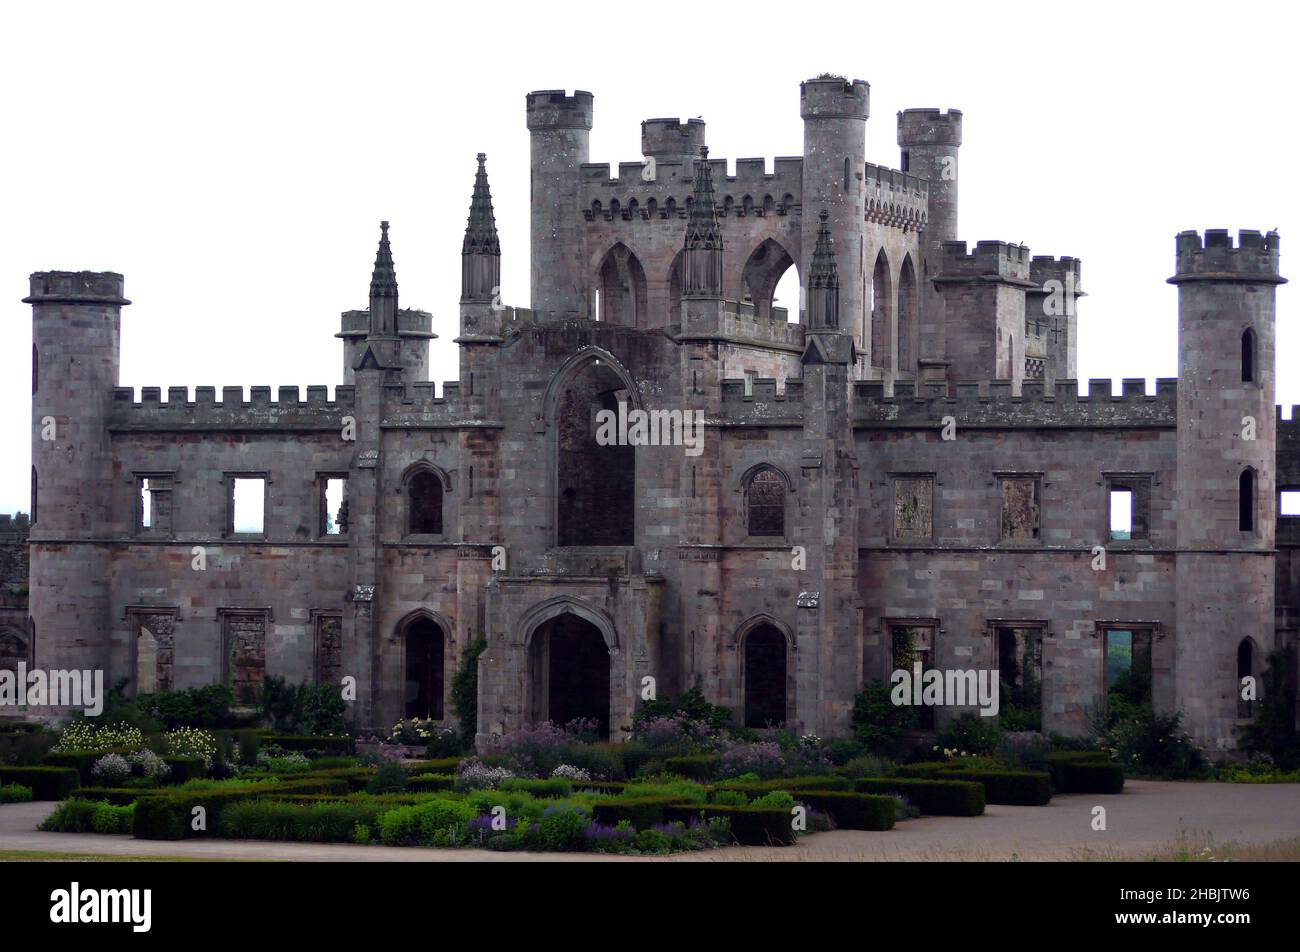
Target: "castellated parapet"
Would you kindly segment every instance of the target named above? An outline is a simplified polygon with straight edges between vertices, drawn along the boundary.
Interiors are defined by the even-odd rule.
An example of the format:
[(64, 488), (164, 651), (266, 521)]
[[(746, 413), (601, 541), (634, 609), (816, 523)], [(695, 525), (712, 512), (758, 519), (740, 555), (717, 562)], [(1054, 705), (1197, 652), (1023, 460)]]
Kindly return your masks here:
[(944, 242), (941, 269), (935, 280), (939, 282), (978, 280), (1022, 284), (1027, 286), (1033, 283), (1030, 274), (1030, 256), (1028, 247), (1001, 241), (985, 240), (977, 243), (973, 251), (967, 252), (967, 243), (963, 241)]
[(594, 97), (592, 93), (579, 90), (568, 96), (565, 90), (544, 90), (529, 93), (526, 98), (527, 126), (529, 130), (551, 130), (562, 129), (591, 130), (593, 122)]
[(962, 111), (954, 109), (943, 111), (937, 108), (914, 108), (900, 111), (897, 118), (897, 144), (905, 149), (921, 146), (942, 146), (959, 147), (962, 143)]
[(1176, 274), (1169, 282), (1242, 280), (1254, 283), (1285, 283), (1279, 271), (1280, 237), (1275, 230), (1264, 234), (1256, 230), (1240, 230), (1235, 246), (1227, 229), (1213, 229), (1205, 231), (1204, 240), (1197, 231), (1181, 231), (1176, 240)]
[(657, 118), (643, 121), (641, 128), (641, 151), (644, 156), (660, 161), (687, 164), (695, 159), (706, 142), (705, 136), (706, 124), (702, 119), (694, 118), (683, 122), (675, 118)]

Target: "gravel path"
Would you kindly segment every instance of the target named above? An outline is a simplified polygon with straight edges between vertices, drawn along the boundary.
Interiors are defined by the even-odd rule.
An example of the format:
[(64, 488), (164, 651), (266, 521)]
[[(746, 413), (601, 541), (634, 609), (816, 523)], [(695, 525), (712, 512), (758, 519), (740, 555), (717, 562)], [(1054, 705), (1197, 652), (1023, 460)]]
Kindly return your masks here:
[[(1300, 837), (1300, 784), (1227, 784), (1130, 781), (1119, 796), (1070, 795), (1057, 797), (1046, 807), (989, 806), (985, 815), (977, 818), (928, 817), (905, 822), (887, 833), (843, 831), (813, 835), (791, 848), (737, 847), (665, 858), (669, 861), (920, 860), (1058, 860), (1100, 858), (1139, 858), (1186, 843), (1268, 844)], [(191, 839), (177, 842), (137, 840), (127, 836), (43, 833), (34, 829), (55, 804), (38, 802), (0, 806), (0, 850), (31, 850), (122, 856), (161, 856), (194, 858), (314, 861), (478, 862), (491, 861), (579, 861), (628, 862), (636, 859), (579, 854), (534, 854), (369, 846)], [(1092, 831), (1092, 809), (1099, 805), (1106, 808), (1106, 831)]]

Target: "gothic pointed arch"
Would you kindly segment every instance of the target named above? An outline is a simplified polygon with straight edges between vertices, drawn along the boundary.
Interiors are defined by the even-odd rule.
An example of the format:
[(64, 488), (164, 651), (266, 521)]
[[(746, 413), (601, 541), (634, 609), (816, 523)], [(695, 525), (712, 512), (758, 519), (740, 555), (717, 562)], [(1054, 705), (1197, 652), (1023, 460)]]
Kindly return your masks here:
[[(884, 370), (889, 370), (893, 367), (892, 361), (894, 337), (893, 320), (893, 295), (890, 265), (885, 249), (881, 248), (877, 255), (872, 274), (868, 304), (869, 326), (872, 366)], [(865, 346), (867, 329), (864, 329), (863, 336)]]
[[(742, 290), (753, 303), (756, 317), (767, 320), (772, 318), (772, 310), (778, 285), (790, 267), (795, 267), (797, 276), (798, 268), (793, 257), (781, 243), (769, 236), (757, 245), (747, 258), (742, 273)], [(786, 304), (788, 312), (790, 302), (781, 302)], [(798, 301), (793, 304), (797, 312)]]
[(595, 285), (598, 294), (596, 316), (598, 321), (625, 327), (645, 327), (649, 322), (647, 281), (644, 268), (638, 256), (621, 240), (614, 244), (605, 254), (597, 267)]
[(917, 370), (918, 325), (917, 316), (918, 312), (917, 283), (912, 257), (909, 252), (904, 258), (900, 271), (898, 286), (897, 311), (897, 369), (901, 372), (914, 374)]

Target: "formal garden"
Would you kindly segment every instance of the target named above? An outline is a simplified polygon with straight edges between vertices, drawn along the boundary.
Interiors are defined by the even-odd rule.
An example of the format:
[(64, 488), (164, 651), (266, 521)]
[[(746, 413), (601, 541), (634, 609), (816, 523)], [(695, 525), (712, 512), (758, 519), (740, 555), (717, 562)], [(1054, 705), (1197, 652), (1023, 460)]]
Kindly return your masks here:
[(1066, 738), (1024, 729), (1024, 712), (1011, 708), (1000, 718), (967, 714), (952, 720), (936, 734), (917, 731), (915, 708), (897, 708), (879, 680), (865, 686), (855, 702), (852, 737), (828, 740), (781, 729), (757, 730), (736, 727), (731, 710), (708, 703), (697, 689), (644, 703), (616, 743), (597, 738), (594, 723), (538, 724), (507, 734), (491, 750), (472, 752), (475, 702), (472, 671), (461, 672), (453, 692), (460, 727), (415, 719), (398, 722), (383, 736), (358, 734), (348, 727), (346, 706), (334, 688), (267, 679), (256, 710), (236, 709), (229, 688), (217, 686), (127, 698), (116, 692), (102, 717), (75, 719), (58, 731), (30, 724), (0, 726), (0, 803), (37, 799), (61, 802), (40, 826), (49, 831), (129, 834), (146, 839), (220, 838), (649, 855), (740, 845), (789, 846), (803, 836), (834, 829), (887, 831), (920, 815), (978, 817), (989, 803), (1041, 807), (1057, 793), (1120, 794), (1128, 777), (1238, 782), (1300, 781), (1300, 763), (1282, 657), (1265, 675), (1265, 701), (1243, 739), (1251, 755), (1228, 765), (1210, 766), (1180, 730), (1178, 716), (1153, 713), (1142, 685), (1118, 680), (1086, 739)]

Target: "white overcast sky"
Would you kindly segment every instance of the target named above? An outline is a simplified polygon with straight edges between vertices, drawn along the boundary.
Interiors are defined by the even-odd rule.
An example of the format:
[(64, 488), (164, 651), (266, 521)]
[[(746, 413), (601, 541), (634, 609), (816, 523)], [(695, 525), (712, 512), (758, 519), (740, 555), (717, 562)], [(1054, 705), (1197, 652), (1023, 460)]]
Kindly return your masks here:
[[(798, 81), (828, 70), (872, 83), (867, 159), (896, 168), (895, 112), (928, 105), (965, 111), (959, 237), (1024, 242), (1035, 253), (1081, 257), (1087, 298), (1080, 303), (1080, 378), (1176, 376), (1176, 290), (1169, 285), (1176, 231), (1190, 228), (1281, 229), (1284, 274), (1300, 279), (1300, 205), (1295, 184), (1297, 62), (1293, 5), (1280, 3), (874, 4), (502, 4), (480, 3), (5, 3), (0, 21), (0, 326), (9, 360), (2, 387), (0, 512), (28, 509), (30, 307), (20, 303), (33, 270), (114, 270), (126, 275), (122, 386), (338, 384), (341, 377), (340, 311), (364, 306), (380, 219), (390, 220), (402, 304), (434, 313), (433, 379), (454, 380), (459, 253), (478, 151), (486, 152), (503, 251), (503, 295), (507, 304), (528, 303), (528, 146), (523, 97), (531, 89), (582, 88), (595, 93), (592, 161), (636, 161), (642, 118), (703, 116), (713, 157), (799, 155)], [(1300, 344), (1293, 285), (1279, 290), (1278, 400), (1300, 404)]]

